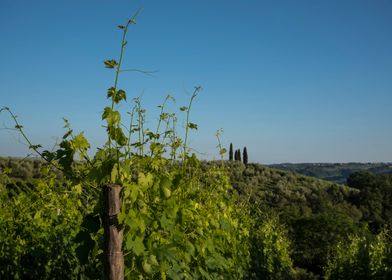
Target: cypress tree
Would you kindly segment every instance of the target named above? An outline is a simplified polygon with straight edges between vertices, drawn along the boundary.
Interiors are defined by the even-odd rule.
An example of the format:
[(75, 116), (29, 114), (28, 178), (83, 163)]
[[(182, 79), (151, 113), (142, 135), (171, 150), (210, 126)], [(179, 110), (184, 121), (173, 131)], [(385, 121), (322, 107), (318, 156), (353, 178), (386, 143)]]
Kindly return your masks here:
[(230, 143), (229, 154), (229, 160), (232, 161), (233, 159), (233, 147), (232, 143)]
[(248, 156), (247, 149), (248, 148), (244, 147), (243, 152), (243, 162), (246, 166), (248, 163)]
[(241, 152), (239, 148), (238, 151), (238, 161), (241, 161)]

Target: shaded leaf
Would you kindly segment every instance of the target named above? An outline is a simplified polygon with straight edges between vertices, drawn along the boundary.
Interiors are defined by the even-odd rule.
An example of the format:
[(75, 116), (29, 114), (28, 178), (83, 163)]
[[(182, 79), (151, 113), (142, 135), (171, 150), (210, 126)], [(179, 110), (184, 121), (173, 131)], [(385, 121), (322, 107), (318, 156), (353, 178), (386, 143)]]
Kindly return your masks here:
[(192, 129), (197, 130), (198, 129), (198, 125), (194, 123), (191, 123), (191, 121), (188, 125), (189, 128)]
[(105, 67), (108, 68), (113, 68), (118, 65), (116, 61), (117, 60), (112, 59), (110, 60), (108, 60), (104, 61)]

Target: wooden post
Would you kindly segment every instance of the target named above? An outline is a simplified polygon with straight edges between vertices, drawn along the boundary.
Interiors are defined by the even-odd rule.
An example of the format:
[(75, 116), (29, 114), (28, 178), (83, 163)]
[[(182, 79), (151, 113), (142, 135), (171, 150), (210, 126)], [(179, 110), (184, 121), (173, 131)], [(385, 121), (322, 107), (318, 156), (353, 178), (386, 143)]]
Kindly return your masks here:
[(121, 210), (121, 199), (120, 197), (121, 189), (120, 185), (113, 184), (104, 186), (103, 194), (104, 206), (104, 280), (124, 280), (124, 258), (122, 250), (123, 234), (123, 230), (119, 228), (117, 215)]

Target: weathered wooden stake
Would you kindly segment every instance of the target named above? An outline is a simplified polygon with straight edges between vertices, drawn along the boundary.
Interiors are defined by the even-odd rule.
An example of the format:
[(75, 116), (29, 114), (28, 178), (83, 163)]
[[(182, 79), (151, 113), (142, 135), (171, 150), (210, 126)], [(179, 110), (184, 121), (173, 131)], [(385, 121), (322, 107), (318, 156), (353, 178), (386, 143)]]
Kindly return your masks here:
[(104, 206), (104, 280), (124, 280), (124, 258), (122, 250), (123, 234), (123, 230), (119, 228), (117, 215), (121, 210), (121, 199), (120, 197), (121, 189), (120, 185), (113, 184), (104, 186), (103, 194)]

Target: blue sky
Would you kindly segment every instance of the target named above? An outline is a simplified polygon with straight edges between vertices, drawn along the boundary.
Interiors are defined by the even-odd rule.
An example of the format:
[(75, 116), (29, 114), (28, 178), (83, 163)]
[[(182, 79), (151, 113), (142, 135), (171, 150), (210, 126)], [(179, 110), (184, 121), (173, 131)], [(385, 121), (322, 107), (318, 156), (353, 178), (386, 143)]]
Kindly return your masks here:
[[(158, 112), (156, 108), (168, 93), (178, 99), (172, 110), (186, 104), (194, 86), (201, 85), (203, 90), (195, 102), (191, 117), (199, 126), (199, 132), (191, 134), (191, 146), (202, 153), (201, 158), (217, 158), (215, 131), (222, 127), (224, 131), (222, 141), (227, 147), (231, 141), (237, 149), (247, 145), (250, 161), (265, 163), (292, 162), (369, 162), (392, 161), (392, 2), (387, 0), (331, 0), (327, 1), (295, 0), (253, 1), (247, 0), (151, 1), (51, 0), (21, 1), (2, 0), (0, 4), (0, 106), (9, 106), (19, 117), (32, 141), (49, 147), (63, 134), (62, 117), (69, 119), (75, 130), (83, 131), (95, 147), (105, 143), (105, 134), (100, 117), (102, 110), (108, 103), (105, 97), (107, 88), (113, 84), (113, 73), (103, 67), (103, 60), (118, 57), (121, 34), (116, 26), (122, 23), (139, 8), (144, 7), (136, 25), (130, 29), (124, 67), (158, 71), (152, 77), (136, 73), (128, 73), (121, 76), (120, 87), (126, 90), (129, 98), (143, 94), (142, 101), (148, 112), (148, 124), (154, 125)], [(3, 128), (12, 125), (7, 114), (0, 114), (0, 155), (24, 156), (27, 151), (16, 133)], [(129, 104), (121, 107), (121, 111), (127, 111)]]

